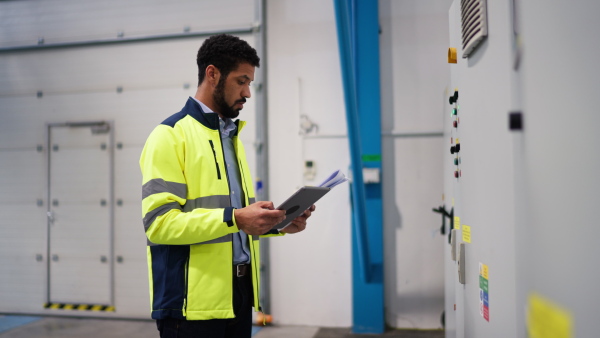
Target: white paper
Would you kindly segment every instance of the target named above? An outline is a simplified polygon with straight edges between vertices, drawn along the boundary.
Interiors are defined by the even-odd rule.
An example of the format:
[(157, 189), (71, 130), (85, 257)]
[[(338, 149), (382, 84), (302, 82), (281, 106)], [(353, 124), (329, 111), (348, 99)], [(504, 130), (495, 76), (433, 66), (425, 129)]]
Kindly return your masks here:
[(336, 170), (328, 177), (321, 183), (317, 186), (321, 187), (325, 187), (332, 188), (344, 182), (348, 181), (348, 179), (340, 170)]

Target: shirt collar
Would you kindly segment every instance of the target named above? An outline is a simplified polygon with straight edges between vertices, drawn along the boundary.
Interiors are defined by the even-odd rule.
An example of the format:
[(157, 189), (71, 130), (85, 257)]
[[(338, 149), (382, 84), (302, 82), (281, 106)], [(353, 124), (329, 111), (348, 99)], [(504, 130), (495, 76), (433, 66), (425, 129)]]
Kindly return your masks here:
[[(229, 118), (221, 119), (223, 118), (219, 117), (220, 132), (221, 132), (222, 137), (228, 137), (232, 134), (231, 133), (235, 131), (237, 127), (233, 121)], [(204, 113), (216, 113), (210, 109), (210, 108), (200, 101), (194, 97), (192, 97), (201, 107)]]

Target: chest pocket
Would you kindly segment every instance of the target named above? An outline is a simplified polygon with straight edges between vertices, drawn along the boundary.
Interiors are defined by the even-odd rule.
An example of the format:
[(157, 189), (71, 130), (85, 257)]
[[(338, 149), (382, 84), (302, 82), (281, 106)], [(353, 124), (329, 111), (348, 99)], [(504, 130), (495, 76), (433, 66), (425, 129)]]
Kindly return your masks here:
[(217, 175), (218, 179), (221, 180), (221, 175), (220, 168), (218, 162), (216, 153), (213, 141), (211, 140), (209, 140), (209, 141), (212, 151), (215, 163)]

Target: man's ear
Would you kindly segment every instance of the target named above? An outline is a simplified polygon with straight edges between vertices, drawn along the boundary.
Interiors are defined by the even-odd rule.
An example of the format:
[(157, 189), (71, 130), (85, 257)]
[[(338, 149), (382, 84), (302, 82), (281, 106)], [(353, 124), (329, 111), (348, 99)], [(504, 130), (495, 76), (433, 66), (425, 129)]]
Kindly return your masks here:
[(215, 86), (219, 83), (220, 75), (221, 75), (219, 69), (215, 67), (215, 66), (211, 64), (212, 65), (208, 65), (205, 71), (205, 77), (209, 82), (209, 84), (213, 87), (217, 87)]

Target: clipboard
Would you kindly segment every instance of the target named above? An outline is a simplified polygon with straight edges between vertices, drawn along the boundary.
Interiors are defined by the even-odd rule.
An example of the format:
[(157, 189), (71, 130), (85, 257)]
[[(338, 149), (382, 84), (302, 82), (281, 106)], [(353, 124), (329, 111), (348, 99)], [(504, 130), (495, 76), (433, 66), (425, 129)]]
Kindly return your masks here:
[(306, 210), (309, 208), (328, 192), (332, 189), (328, 187), (305, 186), (298, 190), (279, 206), (275, 209), (282, 210), (286, 210), (286, 218), (280, 223), (274, 226), (272, 229), (281, 230), (290, 224), (292, 220), (301, 215)]

